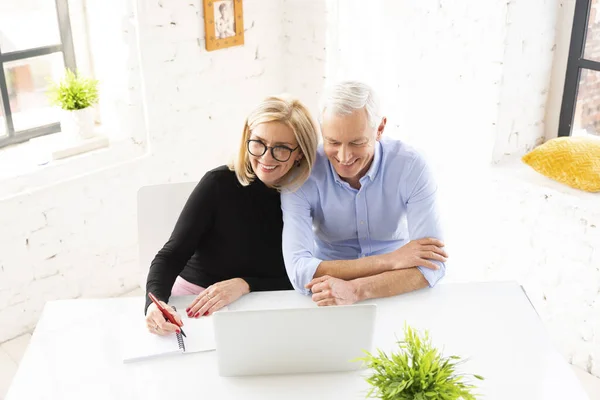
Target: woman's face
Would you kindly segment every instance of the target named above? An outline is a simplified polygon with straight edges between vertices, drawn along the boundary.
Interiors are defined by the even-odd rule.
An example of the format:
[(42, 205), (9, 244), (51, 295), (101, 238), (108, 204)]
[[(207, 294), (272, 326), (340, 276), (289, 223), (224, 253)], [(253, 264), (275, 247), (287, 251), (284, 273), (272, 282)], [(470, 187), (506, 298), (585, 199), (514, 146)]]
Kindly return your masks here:
[[(296, 161), (302, 159), (302, 154), (297, 142), (294, 134), (290, 127), (280, 122), (268, 122), (257, 125), (251, 132), (248, 145), (249, 157), (252, 169), (256, 176), (267, 186), (272, 186), (288, 173)], [(265, 152), (265, 145), (269, 148)]]

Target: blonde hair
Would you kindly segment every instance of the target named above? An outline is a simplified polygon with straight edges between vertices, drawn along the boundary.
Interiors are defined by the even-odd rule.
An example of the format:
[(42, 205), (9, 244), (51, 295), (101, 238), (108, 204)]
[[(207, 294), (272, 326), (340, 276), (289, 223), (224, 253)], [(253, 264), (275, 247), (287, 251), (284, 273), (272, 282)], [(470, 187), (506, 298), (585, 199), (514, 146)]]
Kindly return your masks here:
[(249, 114), (245, 122), (242, 136), (237, 157), (230, 163), (229, 168), (236, 173), (237, 178), (241, 185), (246, 186), (253, 182), (256, 177), (250, 163), (250, 159), (247, 149), (247, 142), (250, 138), (252, 130), (261, 123), (272, 122), (279, 122), (288, 126), (293, 132), (302, 153), (303, 157), (273, 186), (279, 190), (294, 190), (300, 187), (309, 177), (315, 160), (318, 142), (318, 128), (306, 107), (298, 100), (287, 95), (267, 97)]

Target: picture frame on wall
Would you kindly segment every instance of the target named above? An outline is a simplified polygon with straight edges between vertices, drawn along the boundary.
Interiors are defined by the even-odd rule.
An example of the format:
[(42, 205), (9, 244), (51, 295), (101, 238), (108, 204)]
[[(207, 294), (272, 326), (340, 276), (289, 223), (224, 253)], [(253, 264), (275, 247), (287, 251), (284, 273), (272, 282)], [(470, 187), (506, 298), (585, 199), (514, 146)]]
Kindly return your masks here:
[(242, 0), (203, 0), (204, 8), (204, 16), (206, 47), (207, 51), (212, 51), (216, 50), (244, 44), (244, 34), (243, 17)]

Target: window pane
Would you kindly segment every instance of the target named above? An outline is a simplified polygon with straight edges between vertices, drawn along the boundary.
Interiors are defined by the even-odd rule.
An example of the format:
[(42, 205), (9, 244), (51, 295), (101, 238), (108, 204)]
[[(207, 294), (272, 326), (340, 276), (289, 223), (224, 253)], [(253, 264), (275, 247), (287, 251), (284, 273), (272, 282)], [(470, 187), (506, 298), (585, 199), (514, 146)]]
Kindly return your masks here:
[(50, 45), (60, 44), (60, 34), (56, 9), (55, 0), (0, 0), (0, 51), (5, 53)]
[(10, 62), (4, 64), (8, 87), (13, 123), (16, 132), (56, 122), (59, 120), (58, 109), (49, 105), (47, 91), (50, 79), (59, 79), (63, 76), (64, 66), (62, 52)]
[(584, 51), (584, 58), (591, 60), (600, 61), (600, 0), (591, 0), (589, 17), (588, 22), (588, 27)]
[(585, 134), (600, 135), (600, 72), (586, 69), (582, 69), (580, 79), (572, 131), (573, 136)]

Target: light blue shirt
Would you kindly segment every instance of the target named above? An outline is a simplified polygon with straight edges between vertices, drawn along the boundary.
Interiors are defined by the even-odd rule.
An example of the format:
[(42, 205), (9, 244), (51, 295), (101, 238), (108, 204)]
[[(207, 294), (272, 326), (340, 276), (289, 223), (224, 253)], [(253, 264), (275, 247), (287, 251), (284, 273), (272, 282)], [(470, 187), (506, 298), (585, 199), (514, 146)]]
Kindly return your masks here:
[[(376, 143), (373, 162), (367, 173), (360, 180), (361, 186), (359, 190), (353, 188), (339, 177), (325, 155), (321, 145), (318, 150), (316, 161), (311, 175), (305, 184), (295, 192), (282, 194), (281, 199), (284, 223), (283, 234), (283, 254), (287, 273), (294, 288), (306, 294), (310, 292), (303, 287), (312, 280), (319, 264), (325, 260), (347, 260), (392, 252), (412, 240), (431, 237), (443, 240), (437, 202), (437, 187), (430, 169), (422, 156), (412, 148), (397, 140), (383, 139)], [(445, 274), (445, 266), (443, 262), (434, 261), (441, 269), (433, 270), (423, 267), (418, 267), (432, 288)]]

